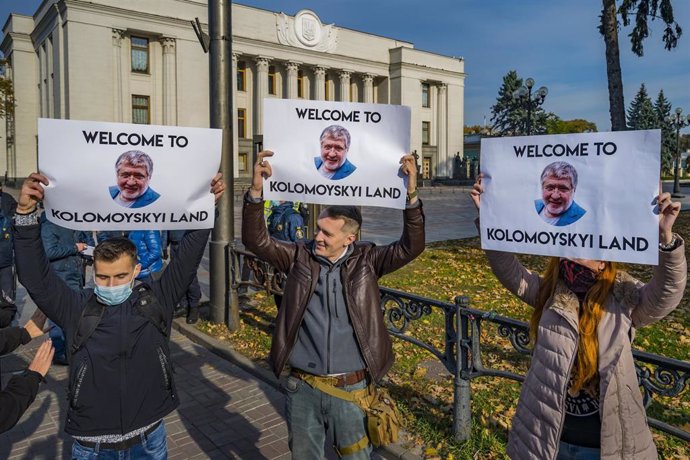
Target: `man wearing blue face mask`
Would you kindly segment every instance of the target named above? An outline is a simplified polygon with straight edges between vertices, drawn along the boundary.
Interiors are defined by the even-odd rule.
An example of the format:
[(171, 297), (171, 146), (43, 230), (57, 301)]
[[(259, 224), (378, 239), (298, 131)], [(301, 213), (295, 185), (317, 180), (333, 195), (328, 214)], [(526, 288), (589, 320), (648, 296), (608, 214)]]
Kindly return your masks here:
[[(24, 181), (19, 199), (14, 228), (16, 263), (19, 279), (37, 305), (48, 317), (65, 330), (70, 368), (69, 373), (68, 410), (65, 431), (73, 437), (72, 458), (167, 458), (166, 432), (162, 419), (179, 405), (172, 372), (168, 343), (174, 307), (192, 281), (202, 257), (211, 229), (189, 231), (179, 245), (179, 256), (172, 260), (159, 280), (147, 279), (135, 281), (141, 267), (137, 262), (136, 246), (126, 238), (113, 238), (100, 243), (94, 251), (94, 273), (95, 289), (71, 290), (52, 270), (43, 249), (36, 203), (43, 199), (44, 186), (49, 183), (45, 176), (35, 173)], [(226, 187), (218, 173), (211, 182), (211, 191), (218, 200)]]

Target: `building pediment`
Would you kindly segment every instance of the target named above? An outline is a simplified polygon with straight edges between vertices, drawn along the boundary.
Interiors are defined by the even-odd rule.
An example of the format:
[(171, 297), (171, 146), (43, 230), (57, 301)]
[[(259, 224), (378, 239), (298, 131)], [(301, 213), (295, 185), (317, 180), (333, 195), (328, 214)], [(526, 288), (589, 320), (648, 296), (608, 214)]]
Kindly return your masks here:
[(333, 24), (329, 25), (323, 25), (315, 12), (305, 9), (300, 11), (293, 17), (291, 17), (283, 13), (276, 13), (276, 29), (278, 42), (281, 44), (321, 52), (334, 53), (337, 46), (337, 29)]

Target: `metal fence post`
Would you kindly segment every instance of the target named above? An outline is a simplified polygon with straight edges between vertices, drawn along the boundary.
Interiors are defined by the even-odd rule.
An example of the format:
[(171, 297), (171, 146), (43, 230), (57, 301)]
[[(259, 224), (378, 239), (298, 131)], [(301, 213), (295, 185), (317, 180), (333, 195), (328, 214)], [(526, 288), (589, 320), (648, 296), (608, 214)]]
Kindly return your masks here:
[(471, 435), (471, 392), (469, 375), (464, 375), (465, 371), (469, 371), (469, 362), (468, 349), (465, 345), (471, 340), (467, 315), (461, 314), (462, 310), (469, 307), (469, 298), (465, 296), (459, 296), (455, 298), (456, 312), (456, 362), (454, 380), (453, 433), (456, 440), (461, 441), (467, 441)]

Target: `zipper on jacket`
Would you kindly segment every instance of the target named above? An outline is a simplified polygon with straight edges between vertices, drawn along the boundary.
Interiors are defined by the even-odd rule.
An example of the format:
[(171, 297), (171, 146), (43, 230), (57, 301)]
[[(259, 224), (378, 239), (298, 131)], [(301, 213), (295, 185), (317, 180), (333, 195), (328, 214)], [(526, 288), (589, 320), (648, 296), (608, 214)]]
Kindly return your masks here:
[(326, 292), (326, 303), (327, 321), (326, 354), (326, 374), (330, 374), (331, 372), (331, 325), (330, 298), (329, 286), (331, 272), (331, 268), (329, 268), (326, 275), (326, 284), (325, 288)]
[(76, 408), (80, 392), (81, 386), (87, 370), (87, 362), (85, 358), (84, 360), (78, 369), (75, 378), (76, 379), (75, 386), (71, 399), (70, 404), (73, 409)]
[(165, 386), (166, 389), (171, 390), (170, 376), (169, 376), (167, 368), (168, 361), (160, 345), (157, 349), (158, 357), (161, 368)]
[(619, 418), (621, 425), (621, 431), (622, 435), (621, 442), (622, 443), (621, 454), (622, 455), (626, 445), (626, 430), (622, 427), (624, 427), (624, 419), (622, 415), (623, 414), (622, 407), (622, 403), (623, 403), (621, 394), (622, 392), (620, 381), (617, 370), (614, 368), (614, 378), (616, 379), (617, 391), (617, 397), (619, 406), (618, 410)]
[[(348, 297), (348, 290), (343, 289), (343, 294), (345, 305), (344, 305), (346, 314), (347, 314), (353, 330), (355, 338), (357, 344), (365, 366), (365, 370), (368, 370), (371, 377), (374, 378), (374, 365), (376, 362), (374, 358), (370, 356), (370, 352), (368, 347), (365, 349), (363, 340), (361, 340), (355, 320), (353, 319), (355, 315), (350, 311), (350, 304)], [(342, 269), (341, 270), (341, 284), (344, 286), (348, 285), (351, 287), (352, 280), (350, 279), (344, 280)]]
[[(556, 443), (560, 443), (560, 439), (562, 434), (566, 413), (565, 405), (568, 392), (568, 388), (570, 384), (570, 378), (573, 366), (575, 361), (577, 357), (577, 353), (579, 346), (579, 335), (577, 335), (576, 342), (575, 352), (572, 357), (569, 364), (567, 376), (562, 398), (561, 405), (562, 410), (561, 414), (561, 418), (558, 431), (558, 435), (556, 439)], [(557, 444), (555, 453), (552, 459), (556, 459), (558, 452), (558, 446)]]
[(284, 363), (281, 369), (281, 373), (283, 371), (289, 360), (291, 354), (298, 339), (299, 333), (299, 328), (300, 328), (304, 318), (304, 314), (309, 303), (314, 294), (315, 286), (313, 282), (313, 278), (311, 274), (311, 266), (309, 266), (310, 272), (308, 276), (308, 280), (310, 281), (310, 288), (311, 292), (307, 298), (305, 305), (301, 313), (301, 317), (299, 322), (297, 325), (297, 331), (295, 332), (292, 344), (290, 348), (290, 354), (288, 354), (284, 360)]
[(126, 325), (129, 323), (125, 320), (125, 306), (124, 304), (119, 307), (120, 311), (120, 330), (121, 330), (119, 358), (120, 364), (120, 426), (121, 424), (120, 434), (125, 434), (124, 413), (124, 399), (127, 388), (126, 385), (126, 368), (125, 364), (126, 358), (126, 351), (125, 347), (127, 336), (127, 329)]

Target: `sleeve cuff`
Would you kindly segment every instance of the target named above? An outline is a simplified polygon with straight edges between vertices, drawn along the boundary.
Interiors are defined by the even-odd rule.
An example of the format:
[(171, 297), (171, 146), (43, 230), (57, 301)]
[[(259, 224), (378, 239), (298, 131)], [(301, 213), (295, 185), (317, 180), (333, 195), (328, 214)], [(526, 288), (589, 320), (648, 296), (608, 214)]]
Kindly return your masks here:
[(660, 251), (665, 252), (671, 252), (683, 245), (683, 240), (675, 231), (672, 235), (672, 241), (665, 245), (660, 243), (659, 246)]
[(45, 383), (46, 381), (44, 377), (39, 373), (35, 371), (28, 369), (26, 369), (23, 373), (22, 375), (37, 382), (37, 384), (40, 383)]
[(263, 202), (263, 198), (261, 197), (257, 198), (253, 198), (250, 193), (248, 189), (247, 192), (245, 194), (245, 198), (244, 198), (246, 202), (251, 203), (257, 204)]
[(421, 201), (418, 197), (415, 203), (411, 205), (408, 203), (406, 203), (406, 205), (405, 209), (415, 209), (421, 206)]
[(36, 225), (40, 223), (40, 219), (38, 208), (32, 212), (28, 214), (20, 214), (16, 213), (13, 217), (15, 226), (27, 226)]
[(32, 339), (29, 333), (25, 328), (21, 328), (21, 334), (20, 336), (21, 344), (24, 345), (30, 342)]

